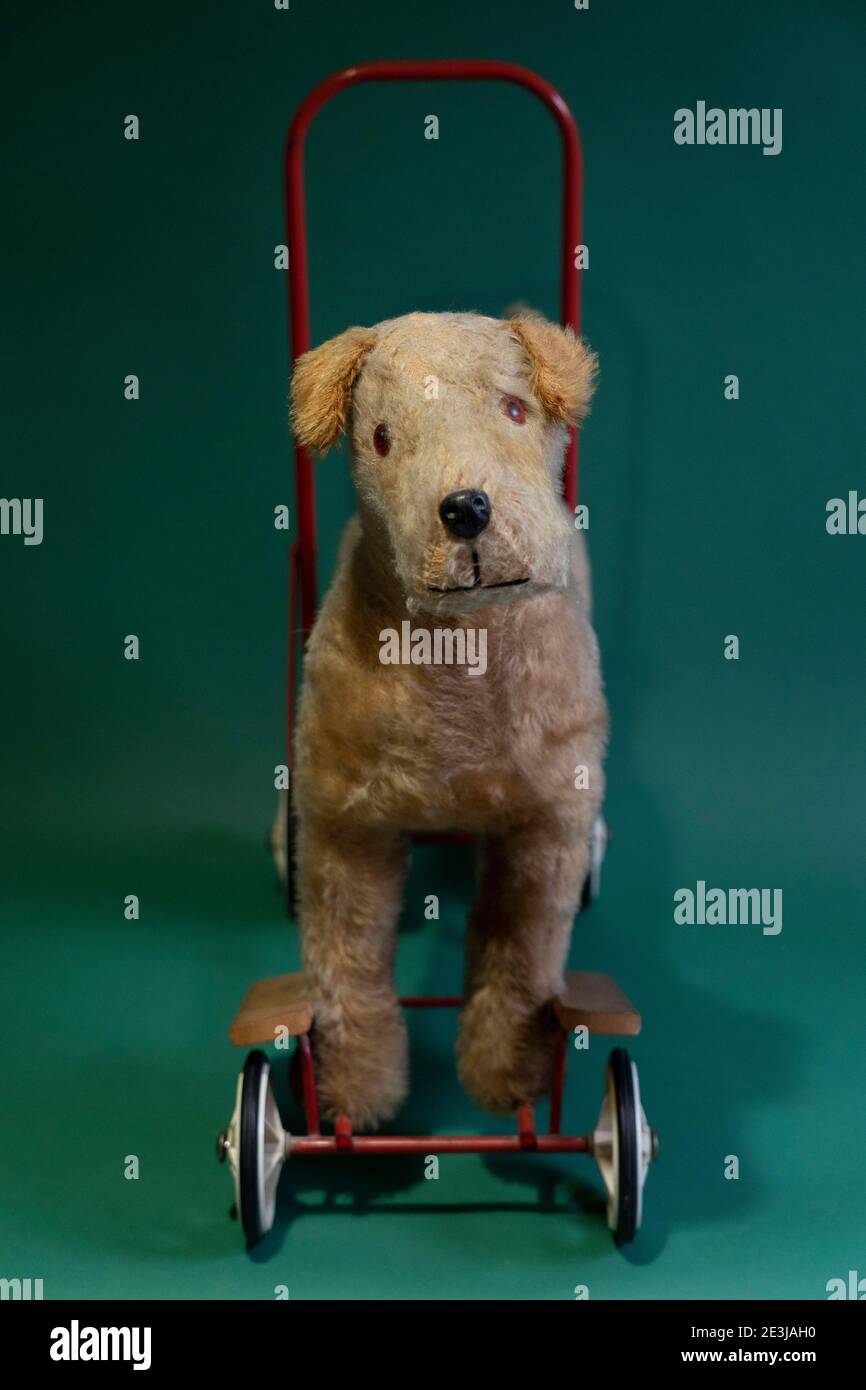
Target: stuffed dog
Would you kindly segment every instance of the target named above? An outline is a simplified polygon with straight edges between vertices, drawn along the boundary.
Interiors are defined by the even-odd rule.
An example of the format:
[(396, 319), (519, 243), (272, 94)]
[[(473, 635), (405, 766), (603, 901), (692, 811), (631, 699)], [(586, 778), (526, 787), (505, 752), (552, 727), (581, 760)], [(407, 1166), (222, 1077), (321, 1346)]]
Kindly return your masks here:
[[(465, 986), (457, 1049), (460, 1081), (478, 1104), (503, 1113), (539, 1097), (549, 1085), (555, 1024), (551, 1002), (559, 991), (574, 917), (589, 866), (589, 842), (602, 800), (607, 716), (591, 614), (585, 547), (559, 494), (568, 430), (587, 413), (597, 360), (573, 333), (530, 313), (502, 321), (467, 313), (414, 313), (367, 328), (353, 327), (298, 359), (293, 378), (292, 417), (297, 440), (322, 454), (347, 430), (358, 510), (343, 539), (335, 576), (307, 645), (297, 735), (293, 800), (298, 819), (297, 864), (303, 963), (315, 1003), (314, 1043), (323, 1113), (346, 1112), (356, 1126), (373, 1127), (394, 1113), (407, 1091), (407, 1036), (392, 977), (410, 831), (462, 829), (477, 837), (477, 890), (469, 915)], [(460, 652), (482, 651), (485, 660), (459, 664)]]

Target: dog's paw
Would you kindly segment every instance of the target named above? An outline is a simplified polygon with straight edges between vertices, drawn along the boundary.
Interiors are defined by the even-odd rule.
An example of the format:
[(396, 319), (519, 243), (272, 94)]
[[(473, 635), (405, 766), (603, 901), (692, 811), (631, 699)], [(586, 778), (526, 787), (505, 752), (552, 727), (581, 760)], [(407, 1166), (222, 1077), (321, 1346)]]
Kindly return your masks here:
[(318, 1016), (313, 1036), (318, 1094), (321, 1111), (326, 1119), (334, 1120), (339, 1113), (347, 1114), (355, 1130), (373, 1130), (394, 1115), (406, 1097), (408, 1089), (408, 1047), (405, 1024), (401, 1012), (365, 1019), (363, 1027), (343, 1021), (338, 1030), (320, 1026)]
[(549, 1090), (557, 1025), (549, 1005), (522, 1014), (501, 1001), (494, 1009), (488, 1001), (470, 1001), (462, 1015), (458, 1045), (458, 1071), (461, 1083), (469, 1096), (483, 1108), (494, 1113), (511, 1113), (524, 1104), (533, 1103)]

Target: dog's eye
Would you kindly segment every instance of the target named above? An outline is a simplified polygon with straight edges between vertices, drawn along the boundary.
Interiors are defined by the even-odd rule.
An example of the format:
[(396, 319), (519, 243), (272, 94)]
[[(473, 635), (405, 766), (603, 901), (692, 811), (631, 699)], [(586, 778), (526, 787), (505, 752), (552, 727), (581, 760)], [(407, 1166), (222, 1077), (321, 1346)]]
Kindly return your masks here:
[(523, 425), (526, 420), (526, 413), (524, 404), (517, 398), (508, 396), (504, 396), (501, 400), (500, 404), (504, 414), (516, 424)]
[(373, 435), (373, 442), (376, 452), (381, 456), (386, 456), (390, 450), (391, 444), (391, 436), (389, 428), (386, 423), (381, 423), (375, 429)]

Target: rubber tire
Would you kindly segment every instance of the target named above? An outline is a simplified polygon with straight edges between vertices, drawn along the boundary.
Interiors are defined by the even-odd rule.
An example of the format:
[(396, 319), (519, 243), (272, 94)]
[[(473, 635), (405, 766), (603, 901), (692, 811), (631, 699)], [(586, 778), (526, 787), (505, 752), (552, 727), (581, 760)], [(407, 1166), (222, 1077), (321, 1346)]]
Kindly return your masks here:
[(251, 1249), (259, 1243), (265, 1233), (261, 1228), (259, 1195), (257, 1191), (259, 1166), (257, 1148), (260, 1091), (262, 1074), (268, 1063), (265, 1054), (260, 1050), (254, 1050), (248, 1054), (243, 1070), (240, 1125), (239, 1162), (240, 1217), (247, 1248)]
[(611, 1051), (608, 1061), (614, 1087), (618, 1140), (618, 1161), (617, 1184), (619, 1197), (616, 1227), (613, 1234), (617, 1247), (633, 1242), (636, 1233), (639, 1190), (639, 1138), (636, 1121), (636, 1101), (631, 1062), (628, 1052), (621, 1047)]

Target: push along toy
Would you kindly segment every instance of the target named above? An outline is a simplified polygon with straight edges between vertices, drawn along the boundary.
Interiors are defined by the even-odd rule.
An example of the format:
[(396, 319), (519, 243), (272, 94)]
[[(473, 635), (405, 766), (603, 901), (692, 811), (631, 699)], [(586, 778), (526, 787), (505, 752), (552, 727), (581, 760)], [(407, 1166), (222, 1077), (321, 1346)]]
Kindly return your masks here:
[[(229, 1031), (235, 1045), (264, 1044), (283, 1036), (296, 1039), (289, 1072), (294, 1094), (303, 1105), (306, 1133), (289, 1133), (284, 1127), (270, 1081), (271, 1064), (259, 1048), (250, 1052), (237, 1082), (235, 1107), (230, 1123), (218, 1138), (218, 1156), (228, 1161), (235, 1188), (236, 1205), (248, 1246), (254, 1246), (273, 1225), (278, 1181), (286, 1160), (318, 1155), (506, 1153), (593, 1154), (607, 1193), (607, 1219), (618, 1245), (631, 1241), (641, 1222), (643, 1189), (649, 1165), (657, 1154), (657, 1140), (644, 1115), (636, 1066), (622, 1046), (611, 1051), (607, 1062), (604, 1096), (595, 1128), (582, 1136), (562, 1133), (562, 1107), (568, 1035), (579, 1026), (594, 1034), (637, 1035), (641, 1026), (639, 1014), (610, 976), (591, 972), (565, 972), (565, 990), (551, 1003), (559, 1028), (555, 1041), (547, 1131), (538, 1132), (533, 1105), (519, 1106), (514, 1135), (429, 1136), (355, 1133), (348, 1114), (338, 1113), (331, 1134), (321, 1133), (312, 1035), (317, 1004), (303, 974), (282, 975), (252, 984)], [(577, 129), (569, 109), (552, 87), (531, 71), (504, 62), (375, 62), (338, 72), (315, 88), (300, 106), (288, 135), (285, 170), (290, 258), (290, 307), (293, 361), (310, 347), (303, 162), (305, 137), (315, 114), (333, 94), (362, 81), (425, 80), (503, 80), (527, 88), (544, 103), (558, 124), (563, 150), (562, 323), (578, 332), (580, 281), (575, 266), (575, 249), (580, 245), (582, 205), (582, 159)], [(296, 684), (297, 615), (303, 639), (309, 636), (316, 613), (316, 547), (314, 481), (310, 454), (295, 442), (298, 539), (291, 548), (288, 653), (288, 747), (292, 766)], [(594, 829), (584, 902), (597, 896), (608, 832), (600, 818)], [(288, 909), (293, 912), (294, 819), (290, 804), (282, 826), (286, 840), (277, 847), (286, 869)], [(577, 437), (572, 429), (565, 463), (563, 493), (569, 508), (575, 507), (577, 491)], [(404, 997), (404, 1008), (461, 1007), (461, 997)], [(417, 842), (470, 839), (459, 832), (428, 832), (414, 836)]]

